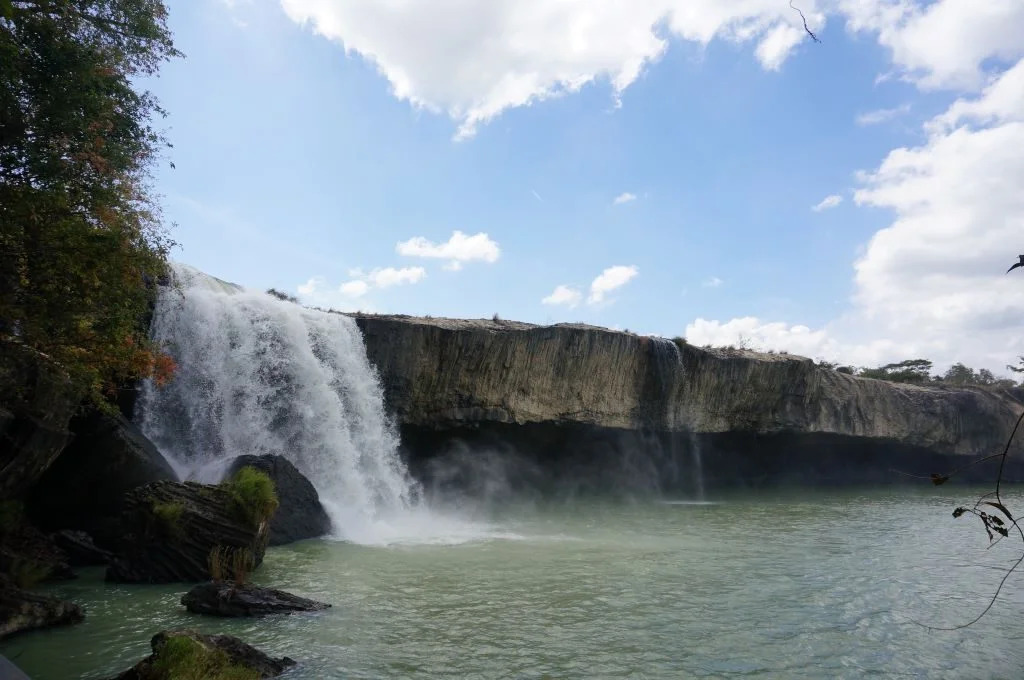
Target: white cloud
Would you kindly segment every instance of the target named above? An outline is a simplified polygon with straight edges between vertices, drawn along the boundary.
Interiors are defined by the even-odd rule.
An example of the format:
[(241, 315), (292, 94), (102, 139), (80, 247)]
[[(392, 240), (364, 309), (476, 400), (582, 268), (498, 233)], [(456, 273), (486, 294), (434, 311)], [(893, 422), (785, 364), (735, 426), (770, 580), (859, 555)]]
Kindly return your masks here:
[[(609, 82), (615, 102), (648, 66), (663, 55), (672, 38), (705, 45), (715, 39), (754, 44), (754, 55), (764, 69), (778, 70), (801, 42), (809, 40), (798, 14), (782, 0), (559, 0), (439, 0), (423, 2), (364, 0), (279, 0), (287, 15), (373, 64), (390, 83), (394, 96), (416, 107), (447, 114), (458, 123), (457, 139), (473, 136), (479, 126), (507, 110), (576, 91), (595, 81)], [(843, 20), (849, 30), (869, 34), (890, 52), (894, 74), (927, 89), (945, 88), (978, 89), (984, 85), (996, 59), (1006, 63), (1024, 56), (1024, 4), (1018, 0), (809, 0), (799, 3), (812, 31), (821, 32), (828, 14)]]
[(315, 277), (307, 280), (306, 284), (301, 284), (297, 286), (297, 292), (301, 295), (308, 296), (314, 294), (319, 286), (322, 285), (322, 280)]
[(819, 212), (836, 207), (843, 201), (842, 197), (836, 193), (828, 196), (810, 209), (815, 212)]
[[(381, 2), (377, 0), (280, 0), (287, 15), (368, 60), (390, 83), (394, 96), (431, 111), (444, 112), (458, 122), (457, 139), (472, 136), (480, 125), (509, 109), (575, 91), (594, 81), (609, 82), (615, 99), (643, 72), (645, 66), (661, 57), (673, 37), (705, 45), (715, 38), (756, 44), (755, 55), (766, 69), (778, 69), (799, 41), (806, 39), (798, 14), (778, 0), (746, 0), (728, 3), (717, 0), (560, 0), (437, 0), (433, 2)], [(815, 0), (805, 0), (804, 12), (813, 30), (821, 30), (825, 15), (815, 10)]]
[(967, 0), (938, 0), (930, 2), (914, 2), (910, 0), (839, 0), (837, 8), (847, 19), (849, 30), (869, 32), (876, 35), (879, 43), (890, 50), (892, 62), (903, 78), (914, 82), (923, 89), (959, 89), (974, 90), (983, 86), (988, 78), (985, 68), (992, 60), (1015, 61), (1024, 55), (1024, 4), (1018, 0), (988, 0), (984, 2), (971, 2)]
[(366, 279), (367, 283), (377, 288), (386, 288), (403, 284), (413, 284), (418, 282), (426, 276), (426, 270), (422, 267), (409, 267), (398, 269), (389, 267), (381, 269), (374, 269), (367, 275)]
[(618, 265), (607, 268), (591, 282), (590, 293), (587, 300), (588, 304), (597, 304), (603, 302), (607, 294), (623, 286), (638, 274), (637, 266), (626, 266)]
[(348, 297), (355, 298), (361, 297), (369, 291), (370, 287), (367, 282), (360, 280), (354, 280), (341, 284), (339, 287), (339, 292)]
[(719, 287), (723, 284), (723, 280), (718, 277), (713, 276), (703, 281), (701, 284), (702, 287), (711, 288)]
[(929, 137), (920, 146), (893, 149), (875, 170), (859, 174), (861, 185), (853, 198), (858, 205), (882, 208), (894, 213), (894, 222), (874, 235), (855, 264), (853, 305), (843, 316), (816, 331), (744, 318), (725, 322), (698, 320), (686, 332), (696, 342), (714, 342), (743, 333), (770, 347), (869, 365), (913, 357), (932, 358), (939, 370), (957, 361), (1003, 373), (1005, 365), (1024, 353), (1024, 301), (1020, 280), (1003, 274), (1017, 253), (1024, 225), (1024, 130), (1024, 63), (1023, 59), (990, 84), (980, 96), (961, 99), (923, 126)]
[(571, 308), (576, 307), (580, 302), (582, 298), (582, 293), (577, 289), (564, 285), (558, 285), (551, 294), (541, 300), (542, 303), (548, 305), (565, 305)]
[(615, 205), (619, 205), (627, 203), (636, 200), (637, 196), (634, 194), (629, 192), (625, 192), (614, 198), (613, 203)]
[(866, 112), (857, 116), (856, 123), (861, 126), (867, 126), (879, 124), (909, 113), (911, 107), (909, 103), (891, 108), (884, 108)]
[(396, 252), (404, 256), (445, 259), (450, 260), (444, 268), (455, 272), (460, 269), (463, 263), (473, 261), (492, 263), (498, 260), (500, 253), (499, 244), (491, 239), (487, 234), (482, 232), (469, 236), (460, 231), (456, 230), (447, 242), (435, 244), (423, 237), (415, 237), (396, 245)]

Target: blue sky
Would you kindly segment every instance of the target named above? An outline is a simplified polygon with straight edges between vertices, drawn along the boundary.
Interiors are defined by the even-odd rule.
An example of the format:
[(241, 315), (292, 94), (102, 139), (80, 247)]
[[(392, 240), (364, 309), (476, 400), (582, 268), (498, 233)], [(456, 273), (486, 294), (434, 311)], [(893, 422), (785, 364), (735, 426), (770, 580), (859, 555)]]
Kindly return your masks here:
[[(980, 19), (966, 2), (806, 2), (804, 9), (822, 44), (807, 40), (796, 15), (783, 0), (736, 2), (662, 0), (563, 2), (555, 12), (544, 0), (434, 3), (308, 0), (171, 0), (170, 24), (185, 59), (168, 64), (150, 86), (169, 113), (164, 123), (174, 148), (154, 179), (180, 247), (175, 258), (246, 286), (287, 290), (309, 303), (342, 309), (462, 317), (501, 317), (540, 323), (576, 321), (719, 344), (734, 342), (866, 364), (921, 355), (998, 369), (1024, 350), (1024, 282), (999, 278), (1024, 244), (1024, 200), (1019, 197), (1024, 161), (1004, 150), (1018, 140), (1023, 150), (1024, 70), (1024, 3), (996, 0)], [(458, 230), (469, 240), (442, 247)]]

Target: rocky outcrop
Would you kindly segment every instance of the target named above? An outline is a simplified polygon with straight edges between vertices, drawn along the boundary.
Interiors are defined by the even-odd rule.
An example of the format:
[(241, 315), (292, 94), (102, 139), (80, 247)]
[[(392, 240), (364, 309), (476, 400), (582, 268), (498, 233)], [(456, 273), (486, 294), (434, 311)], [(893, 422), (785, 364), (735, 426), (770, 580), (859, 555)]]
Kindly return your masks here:
[(92, 410), (72, 420), (71, 428), (75, 435), (71, 442), (38, 481), (28, 499), (28, 511), (33, 520), (47, 530), (74, 529), (87, 531), (104, 547), (113, 547), (122, 532), (118, 522), (126, 492), (154, 481), (178, 481), (175, 472), (155, 447), (135, 426), (120, 415), (109, 415)]
[(331, 530), (331, 521), (320, 501), (315, 487), (289, 460), (279, 455), (266, 455), (260, 456), (245, 455), (234, 458), (224, 478), (229, 479), (243, 467), (253, 467), (266, 473), (274, 483), (279, 502), (279, 506), (270, 522), (269, 545), (282, 545), (300, 540), (322, 536)]
[(162, 680), (180, 677), (201, 677), (207, 680), (247, 677), (246, 670), (260, 678), (276, 677), (296, 663), (288, 657), (274, 658), (232, 636), (226, 635), (208, 635), (189, 630), (160, 632), (151, 639), (153, 654), (118, 676), (115, 680)]
[(255, 586), (250, 584), (238, 585), (231, 582), (210, 582), (195, 586), (182, 597), (181, 603), (192, 613), (224, 617), (255, 617), (276, 614), (289, 614), (295, 612), (311, 612), (331, 608), (329, 604), (301, 597), (279, 590)]
[(71, 437), (68, 424), (79, 403), (80, 396), (64, 371), (45, 355), (15, 343), (0, 341), (0, 499), (23, 498), (38, 479), (55, 460)]
[(7, 576), (0, 574), (0, 639), (16, 633), (45, 627), (70, 624), (82, 621), (84, 617), (81, 609), (78, 605), (17, 587)]
[(112, 545), (121, 533), (116, 521), (123, 509), (123, 502), (126, 492), (154, 481), (178, 481), (177, 475), (157, 449), (135, 426), (120, 415), (111, 415), (92, 411), (72, 421), (71, 428), (75, 433), (74, 439), (57, 458), (35, 486), (28, 500), (29, 515), (46, 530), (77, 529), (90, 533), (104, 546)]
[(83, 531), (71, 530), (64, 530), (53, 533), (50, 537), (54, 544), (68, 556), (68, 563), (73, 567), (81, 567), (105, 565), (112, 561), (112, 553), (96, 546), (90, 535)]
[[(748, 447), (744, 455), (758, 456), (751, 446), (767, 455), (788, 456), (787, 451), (812, 443), (822, 452), (847, 443), (872, 453), (874, 465), (893, 465), (892, 451), (900, 458), (988, 454), (1001, 447), (1024, 403), (1024, 391), (906, 385), (855, 377), (818, 366), (809, 359), (785, 354), (765, 354), (742, 350), (702, 349), (665, 340), (576, 324), (541, 326), (501, 321), (432, 319), (389, 316), (356, 315), (371, 360), (381, 376), (387, 404), (396, 417), (413, 458), (445, 443), (436, 433), (453, 433), (464, 439), (492, 432), (507, 438), (517, 432), (538, 439), (562, 436), (554, 430), (579, 434), (599, 430), (616, 435), (646, 433), (682, 440), (684, 448), (707, 444), (712, 455), (731, 455), (734, 447)], [(678, 449), (679, 443), (662, 438), (661, 446)]]
[[(266, 520), (254, 524), (238, 505), (238, 501), (226, 487), (187, 483), (164, 482), (152, 483), (129, 492), (125, 497), (121, 525), (124, 535), (106, 575), (108, 581), (141, 583), (199, 582), (211, 579), (211, 554), (215, 551), (225, 551), (231, 555), (245, 554), (244, 569), (252, 570), (261, 564), (267, 544), (268, 528)], [(223, 578), (233, 578), (235, 566), (229, 560), (225, 560)]]
[(44, 534), (31, 524), (21, 519), (10, 520), (8, 510), (8, 520), (11, 524), (0, 528), (0, 573), (11, 575), (17, 582), (35, 582), (72, 579), (76, 576), (72, 571), (68, 555), (51, 537)]

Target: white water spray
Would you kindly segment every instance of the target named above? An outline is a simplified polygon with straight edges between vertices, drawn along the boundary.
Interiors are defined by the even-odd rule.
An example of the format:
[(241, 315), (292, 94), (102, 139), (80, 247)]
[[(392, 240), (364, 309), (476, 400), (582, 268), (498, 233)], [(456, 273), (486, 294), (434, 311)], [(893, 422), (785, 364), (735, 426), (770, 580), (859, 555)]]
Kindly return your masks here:
[(173, 267), (176, 286), (161, 289), (152, 326), (153, 337), (178, 363), (173, 381), (163, 387), (145, 384), (139, 406), (141, 428), (184, 478), (217, 483), (232, 459), (241, 454), (279, 454), (289, 459), (315, 485), (340, 537), (359, 543), (382, 544), (397, 542), (459, 542), (478, 537), (480, 527), (435, 516), (419, 503), (419, 490), (397, 454), (398, 438), (386, 415), (377, 375), (367, 360), (361, 333), (353, 320), (343, 315), (316, 311), (210, 277), (193, 268), (178, 264)]

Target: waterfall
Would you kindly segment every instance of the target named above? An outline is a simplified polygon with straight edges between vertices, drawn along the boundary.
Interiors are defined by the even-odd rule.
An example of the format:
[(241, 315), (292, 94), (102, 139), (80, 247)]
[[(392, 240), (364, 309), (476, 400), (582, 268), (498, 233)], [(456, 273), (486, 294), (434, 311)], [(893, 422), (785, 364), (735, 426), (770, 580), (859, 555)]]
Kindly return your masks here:
[(422, 534), (425, 526), (436, 530), (438, 523), (418, 502), (419, 490), (398, 455), (398, 437), (386, 414), (378, 378), (367, 359), (361, 333), (353, 320), (343, 315), (317, 311), (215, 279), (183, 264), (173, 265), (175, 285), (161, 288), (154, 315), (151, 336), (174, 358), (177, 368), (172, 382), (160, 388), (147, 381), (141, 394), (139, 416), (141, 428), (183, 477), (211, 483), (218, 482), (232, 459), (241, 454), (282, 454), (314, 483), (341, 537), (365, 543), (392, 542), (396, 537)]
[(691, 455), (691, 459), (695, 484), (695, 489), (696, 500), (703, 502), (705, 498), (704, 478), (701, 447), (700, 441), (691, 430), (689, 433), (689, 440)]

